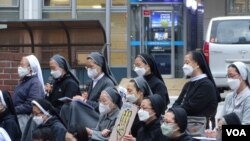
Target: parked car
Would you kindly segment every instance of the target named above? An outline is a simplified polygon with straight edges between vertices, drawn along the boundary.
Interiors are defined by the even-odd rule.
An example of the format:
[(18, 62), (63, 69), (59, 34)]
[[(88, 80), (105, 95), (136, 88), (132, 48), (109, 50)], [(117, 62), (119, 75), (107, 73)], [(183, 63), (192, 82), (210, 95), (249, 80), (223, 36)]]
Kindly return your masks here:
[(229, 88), (226, 82), (227, 80), (227, 75), (226, 70), (228, 65), (236, 61), (241, 61), (249, 65), (250, 63), (250, 16), (227, 16), (225, 17), (220, 17), (212, 18), (209, 23), (205, 40), (203, 51), (208, 62), (216, 84), (218, 89), (222, 92), (223, 91), (229, 89)]

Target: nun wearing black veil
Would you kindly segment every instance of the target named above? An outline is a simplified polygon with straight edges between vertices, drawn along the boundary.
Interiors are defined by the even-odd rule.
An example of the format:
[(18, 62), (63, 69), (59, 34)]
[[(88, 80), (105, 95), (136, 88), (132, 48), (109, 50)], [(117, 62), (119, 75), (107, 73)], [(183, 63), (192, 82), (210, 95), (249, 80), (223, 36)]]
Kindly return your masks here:
[[(60, 111), (60, 115), (65, 123), (66, 123), (67, 127), (71, 127), (73, 125), (79, 124), (79, 122), (82, 126), (91, 127), (95, 127), (97, 123), (99, 116), (99, 109), (98, 111), (99, 106), (98, 101), (101, 93), (105, 88), (109, 87), (113, 87), (117, 85), (117, 83), (111, 72), (109, 67), (103, 55), (97, 52), (92, 52), (87, 58), (87, 71), (88, 75), (91, 80), (88, 87), (87, 97), (79, 96), (77, 96), (73, 97), (73, 101), (69, 103), (64, 105), (61, 112)], [(93, 122), (88, 122), (91, 121)]]
[(49, 63), (51, 71), (51, 74), (52, 76), (55, 80), (53, 84), (54, 85), (48, 84), (47, 83), (45, 88), (48, 94), (46, 97), (47, 100), (51, 102), (52, 105), (56, 108), (58, 113), (59, 113), (61, 108), (64, 103), (63, 102), (58, 100), (59, 98), (66, 97), (72, 98), (73, 96), (80, 95), (80, 92), (79, 81), (75, 75), (71, 72), (71, 68), (66, 60), (63, 56), (56, 54), (51, 58)]
[(151, 89), (153, 94), (159, 94), (164, 100), (166, 107), (170, 102), (167, 88), (159, 70), (157, 66), (157, 64), (155, 60), (152, 55), (142, 53), (142, 54), (137, 55), (134, 62), (134, 70), (137, 74), (139, 76), (143, 76), (147, 82)]
[(190, 79), (184, 86), (179, 96), (173, 105), (174, 106), (180, 106), (186, 110), (187, 114), (187, 116), (191, 116), (206, 117), (207, 121), (210, 117), (215, 115), (217, 110), (218, 103), (221, 99), (220, 95), (217, 89), (212, 75), (209, 67), (205, 60), (204, 55), (200, 52), (196, 51), (192, 51), (188, 53), (187, 53), (184, 58), (184, 64), (183, 69), (185, 76), (190, 77)]
[(7, 132), (12, 141), (19, 141), (21, 138), (22, 133), (21, 132), (18, 122), (17, 116), (15, 110), (10, 94), (6, 91), (0, 91), (0, 127), (4, 128), (6, 132)]

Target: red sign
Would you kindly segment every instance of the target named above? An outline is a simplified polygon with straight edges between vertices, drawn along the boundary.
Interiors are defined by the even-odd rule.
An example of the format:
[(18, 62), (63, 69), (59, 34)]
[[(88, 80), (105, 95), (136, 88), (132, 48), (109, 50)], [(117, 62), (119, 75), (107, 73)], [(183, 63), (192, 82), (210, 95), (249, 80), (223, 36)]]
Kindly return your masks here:
[(144, 17), (150, 17), (150, 12), (152, 11), (148, 10), (144, 10), (143, 13)]

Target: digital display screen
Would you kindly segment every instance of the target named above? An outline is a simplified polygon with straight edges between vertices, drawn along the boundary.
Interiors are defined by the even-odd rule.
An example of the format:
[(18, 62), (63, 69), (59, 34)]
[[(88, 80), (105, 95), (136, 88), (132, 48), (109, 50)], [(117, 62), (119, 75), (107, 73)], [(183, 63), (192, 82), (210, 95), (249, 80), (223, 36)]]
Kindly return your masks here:
[[(151, 27), (154, 28), (158, 27), (162, 28), (166, 27), (165, 28), (173, 26), (172, 25), (172, 16), (171, 18), (172, 14), (170, 12), (166, 11), (152, 11), (151, 16)], [(175, 23), (174, 23), (176, 27), (177, 23), (177, 19), (175, 18), (174, 18)]]
[(169, 39), (168, 38), (168, 33), (166, 32), (155, 32), (154, 35), (154, 40), (160, 41), (165, 40)]

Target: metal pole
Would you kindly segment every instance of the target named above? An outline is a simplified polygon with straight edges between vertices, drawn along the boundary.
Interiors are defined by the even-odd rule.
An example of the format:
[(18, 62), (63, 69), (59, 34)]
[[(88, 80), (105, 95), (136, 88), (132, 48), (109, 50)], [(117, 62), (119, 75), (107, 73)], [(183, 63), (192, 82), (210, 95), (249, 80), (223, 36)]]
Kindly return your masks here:
[(77, 17), (77, 5), (76, 0), (72, 0), (71, 4), (72, 10), (72, 19), (76, 19)]
[(107, 61), (110, 66), (110, 46), (111, 48), (110, 38), (111, 34), (110, 29), (110, 22), (111, 24), (110, 17), (111, 2), (111, 0), (106, 0), (106, 10), (105, 8), (106, 12), (106, 43), (107, 47), (106, 45), (107, 49)]
[(132, 65), (131, 60), (131, 56), (132, 52), (130, 44), (131, 40), (131, 32), (130, 27), (131, 29), (130, 24), (130, 17), (131, 13), (130, 8), (129, 0), (127, 0), (128, 5), (127, 8), (127, 48), (128, 52), (127, 57), (128, 55), (127, 60), (127, 66), (128, 64), (127, 71), (127, 77), (131, 78), (129, 77), (131, 77), (131, 69), (132, 71), (131, 65), (132, 67), (131, 63)]
[(23, 2), (24, 4), (24, 0), (20, 0), (19, 3), (19, 19), (24, 19), (24, 7), (22, 6), (24, 6)]

